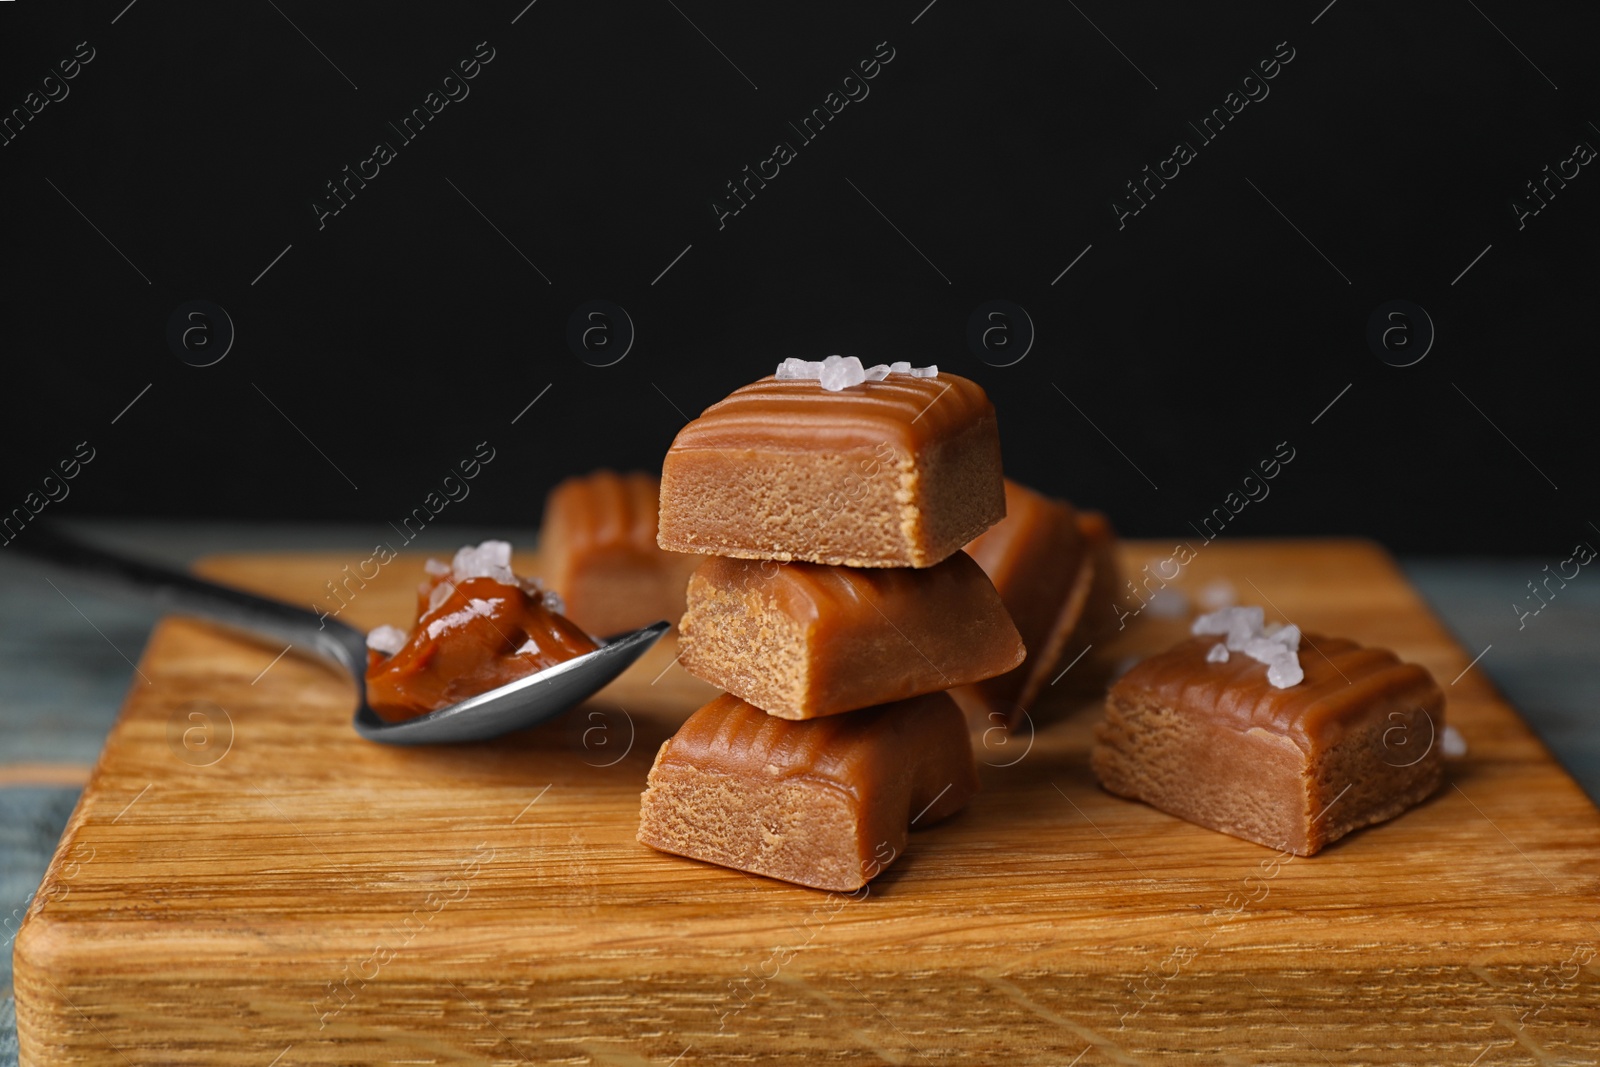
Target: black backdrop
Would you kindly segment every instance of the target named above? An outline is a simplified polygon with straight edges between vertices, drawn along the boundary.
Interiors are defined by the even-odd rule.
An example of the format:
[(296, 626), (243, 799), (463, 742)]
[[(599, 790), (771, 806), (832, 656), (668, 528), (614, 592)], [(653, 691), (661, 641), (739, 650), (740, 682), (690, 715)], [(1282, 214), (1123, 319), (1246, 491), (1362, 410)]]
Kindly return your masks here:
[[(0, 3), (0, 107), (10, 119), (0, 157), (5, 266), (4, 512), (357, 520), (385, 530), (487, 441), (496, 458), (439, 520), (530, 525), (554, 480), (596, 466), (653, 467), (686, 417), (789, 356), (925, 361), (981, 381), (1000, 410), (1007, 470), (1022, 481), (1108, 511), (1127, 535), (1172, 536), (1251, 489), (1227, 535), (1368, 534), (1406, 552), (1520, 551), (1563, 558), (1581, 537), (1594, 541), (1593, 320), (1600, 171), (1576, 145), (1600, 146), (1592, 4), (1294, 2), (1290, 4), (908, 3), (752, 5), (702, 0), (550, 1), (418, 6), (98, 0), (90, 4)], [(607, 301), (586, 362), (569, 342), (569, 321), (589, 300)], [(772, 176), (735, 215), (726, 187), (748, 168)], [(1284, 441), (1295, 457), (1269, 484), (1243, 480)], [(968, 338), (975, 311), (1006, 300), (985, 348)], [(795, 127), (816, 108), (830, 120), (809, 142)], [(416, 107), (428, 115), (410, 141), (396, 126)], [(88, 448), (70, 483), (45, 477)], [(1525, 189), (1551, 167), (1542, 210)]]

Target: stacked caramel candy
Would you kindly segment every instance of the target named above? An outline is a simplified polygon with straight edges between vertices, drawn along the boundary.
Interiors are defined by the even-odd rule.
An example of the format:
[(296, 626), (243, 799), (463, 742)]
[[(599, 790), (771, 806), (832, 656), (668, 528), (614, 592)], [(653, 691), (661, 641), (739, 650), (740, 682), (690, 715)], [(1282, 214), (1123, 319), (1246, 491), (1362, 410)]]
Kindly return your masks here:
[(904, 363), (864, 369), (855, 358), (785, 362), (776, 375), (739, 389), (681, 430), (664, 462), (659, 513), (660, 547), (707, 556), (690, 579), (680, 638), (682, 666), (728, 692), (694, 713), (658, 753), (643, 797), (639, 841), (665, 851), (823, 889), (857, 890), (901, 853), (911, 825), (922, 828), (960, 810), (978, 786), (966, 719), (946, 691), (1012, 672), (1024, 661), (1024, 644), (991, 580), (962, 547), (1005, 517), (1006, 499), (994, 409), (975, 382)]

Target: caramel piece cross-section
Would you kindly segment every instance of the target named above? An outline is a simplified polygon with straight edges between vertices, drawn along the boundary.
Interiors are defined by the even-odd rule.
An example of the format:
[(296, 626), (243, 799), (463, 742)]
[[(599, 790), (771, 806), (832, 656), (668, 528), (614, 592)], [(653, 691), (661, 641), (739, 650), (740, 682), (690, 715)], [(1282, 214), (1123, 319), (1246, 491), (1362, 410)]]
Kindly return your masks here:
[(779, 719), (727, 693), (696, 711), (658, 751), (642, 800), (638, 841), (659, 850), (820, 889), (843, 891), (858, 890), (904, 851), (910, 828), (923, 828), (962, 809), (978, 786), (965, 717), (944, 693), (933, 694), (827, 718), (797, 722)]
[(946, 558), (1004, 515), (1004, 498), (995, 410), (982, 389), (969, 379), (943, 373), (928, 379), (893, 373), (886, 378), (831, 392), (815, 380), (765, 378), (735, 391), (682, 429), (664, 459), (658, 543), (667, 550), (736, 557), (796, 560), (855, 567), (928, 567)]

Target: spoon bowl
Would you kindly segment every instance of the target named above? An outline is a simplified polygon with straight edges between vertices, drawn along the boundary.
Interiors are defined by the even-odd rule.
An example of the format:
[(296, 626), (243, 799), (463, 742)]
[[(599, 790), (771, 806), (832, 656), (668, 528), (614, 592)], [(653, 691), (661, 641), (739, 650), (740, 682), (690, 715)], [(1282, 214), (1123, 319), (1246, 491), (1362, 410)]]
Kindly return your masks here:
[(600, 648), (454, 704), (417, 717), (399, 721), (387, 721), (377, 716), (366, 703), (364, 690), (353, 720), (354, 730), (369, 740), (402, 745), (485, 740), (542, 723), (581, 703), (619, 675), (649, 649), (671, 626), (664, 620), (646, 627), (604, 640)]
[(486, 740), (547, 721), (576, 706), (611, 682), (650, 648), (671, 627), (667, 620), (603, 640), (600, 648), (433, 712), (396, 722), (381, 719), (367, 703), (365, 680), (367, 653), (365, 633), (335, 619), (173, 569), (123, 556), (71, 538), (41, 523), (13, 543), (18, 551), (58, 572), (64, 578), (99, 592), (128, 596), (156, 604), (169, 612), (194, 616), (289, 644), (290, 648), (315, 654), (335, 664), (349, 675), (358, 693), (352, 724), (357, 733), (371, 741), (401, 745), (467, 742)]

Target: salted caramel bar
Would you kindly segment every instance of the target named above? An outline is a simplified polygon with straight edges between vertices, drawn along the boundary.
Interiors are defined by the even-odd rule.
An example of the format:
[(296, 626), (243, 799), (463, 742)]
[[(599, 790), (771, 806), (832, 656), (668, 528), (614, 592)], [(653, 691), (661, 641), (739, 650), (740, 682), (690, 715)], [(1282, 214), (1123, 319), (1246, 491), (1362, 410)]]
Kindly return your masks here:
[(857, 568), (711, 557), (704, 560), (690, 580), (680, 636), (681, 665), (687, 670), (783, 719), (806, 719), (826, 716), (978, 681), (1011, 670), (1024, 660), (1024, 645), (994, 585), (973, 559), (960, 551), (930, 568)]
[(967, 546), (966, 551), (991, 579), (1026, 648), (1026, 662), (1008, 672), (952, 690), (951, 694), (975, 725), (1015, 727), (1048, 681), (1064, 646), (1081, 619), (1095, 573), (1075, 510), (1065, 501), (1052, 499), (1006, 478), (1006, 517)]
[(830, 391), (817, 380), (765, 378), (739, 389), (682, 428), (664, 459), (658, 544), (671, 551), (861, 567), (928, 567), (943, 560), (1004, 516), (1004, 504), (999, 443), (994, 410), (983, 390), (971, 380), (948, 374), (925, 377), (897, 374)]
[(697, 710), (658, 751), (642, 799), (638, 841), (659, 850), (820, 889), (846, 892), (859, 889), (904, 851), (910, 828), (924, 828), (962, 809), (978, 787), (972, 752), (963, 715), (944, 693), (933, 694), (850, 713), (797, 723), (777, 718), (728, 693)]
[(600, 470), (584, 476), (566, 479), (547, 496), (540, 537), (541, 558), (548, 583), (564, 600), (567, 616), (590, 633), (606, 637), (642, 627), (663, 619), (675, 622), (683, 612), (686, 581), (701, 557), (663, 551), (656, 542), (659, 479), (649, 474)]
[(1220, 636), (1199, 636), (1138, 664), (1111, 687), (1104, 721), (1097, 726), (1091, 760), (1094, 772), (1108, 791), (1143, 801), (1195, 824), (1307, 857), (1354, 830), (1395, 817), (1427, 797), (1441, 782), (1441, 746), (1434, 741), (1444, 730), (1444, 694), (1423, 667), (1401, 662), (1394, 654), (1341, 639), (1308, 635), (1299, 657), (1304, 679), (1281, 689), (1270, 682), (1266, 663), (1227, 648)]

